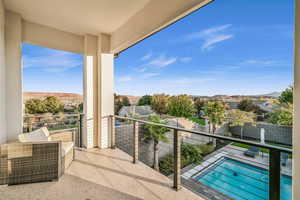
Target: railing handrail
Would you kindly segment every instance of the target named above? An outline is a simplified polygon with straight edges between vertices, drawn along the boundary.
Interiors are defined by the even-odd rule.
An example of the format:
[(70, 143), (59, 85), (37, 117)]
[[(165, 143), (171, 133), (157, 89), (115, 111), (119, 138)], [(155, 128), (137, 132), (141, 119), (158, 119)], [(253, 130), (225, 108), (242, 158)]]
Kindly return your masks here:
[(76, 116), (84, 115), (84, 113), (77, 113), (75, 114), (61, 114), (63, 115), (58, 114), (46, 115), (41, 114), (37, 115), (33, 115), (29, 114), (28, 116), (28, 114), (24, 115), (24, 118), (28, 118), (43, 117), (58, 117), (63, 116), (67, 117)]
[(74, 131), (79, 129), (77, 128), (67, 128), (65, 129), (51, 130), (48, 132), (53, 133), (57, 133), (65, 131)]
[(146, 124), (153, 125), (154, 125), (167, 128), (172, 129), (179, 131), (186, 132), (194, 134), (208, 137), (218, 139), (234, 142), (236, 142), (248, 145), (255, 146), (268, 149), (271, 150), (277, 150), (283, 152), (290, 153), (294, 152), (290, 149), (282, 147), (266, 144), (259, 143), (251, 141), (249, 141), (231, 137), (218, 135), (205, 132), (199, 131), (190, 130), (173, 126), (162, 124), (152, 122), (138, 119), (134, 118), (118, 116), (117, 115), (113, 115), (115, 118), (120, 119), (134, 121)]

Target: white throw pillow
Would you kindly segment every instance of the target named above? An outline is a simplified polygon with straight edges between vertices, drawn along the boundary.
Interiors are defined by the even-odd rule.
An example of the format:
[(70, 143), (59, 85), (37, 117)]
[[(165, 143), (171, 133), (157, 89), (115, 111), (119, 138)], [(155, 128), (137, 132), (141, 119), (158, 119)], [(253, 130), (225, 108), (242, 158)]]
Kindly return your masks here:
[(47, 128), (45, 127), (39, 129), (28, 133), (22, 134), (21, 133), (18, 137), (20, 142), (36, 142), (51, 141), (51, 138), (49, 136), (49, 132)]

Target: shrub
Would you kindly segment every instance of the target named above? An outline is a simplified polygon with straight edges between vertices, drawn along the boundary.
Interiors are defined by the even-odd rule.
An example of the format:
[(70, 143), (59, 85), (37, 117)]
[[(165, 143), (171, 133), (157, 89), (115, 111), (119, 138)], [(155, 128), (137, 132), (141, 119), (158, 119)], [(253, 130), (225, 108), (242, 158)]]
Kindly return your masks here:
[(195, 145), (189, 144), (182, 144), (181, 149), (181, 154), (182, 158), (186, 159), (188, 162), (193, 163), (199, 163), (202, 159), (202, 153), (200, 149), (200, 148)]
[[(181, 167), (183, 168), (187, 166), (187, 165), (200, 163), (202, 160), (202, 153), (199, 147), (199, 145), (187, 144), (182, 144), (181, 147)], [(159, 166), (160, 172), (167, 176), (173, 173), (174, 161), (173, 154), (168, 154), (159, 160)]]
[(210, 144), (200, 144), (202, 145), (198, 145), (198, 147), (202, 153), (203, 158), (204, 157), (214, 151), (214, 146)]

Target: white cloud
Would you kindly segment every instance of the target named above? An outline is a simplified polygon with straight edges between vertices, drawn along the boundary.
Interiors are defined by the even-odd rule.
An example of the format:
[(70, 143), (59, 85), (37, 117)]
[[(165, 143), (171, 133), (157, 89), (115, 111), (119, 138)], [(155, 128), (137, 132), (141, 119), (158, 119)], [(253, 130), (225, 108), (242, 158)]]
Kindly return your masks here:
[(71, 53), (62, 51), (45, 49), (41, 52), (39, 56), (32, 56), (24, 55), (23, 58), (23, 67), (24, 69), (31, 68), (40, 68), (42, 71), (47, 72), (54, 72), (52, 73), (64, 72), (76, 67), (81, 67), (82, 63), (81, 57), (76, 54)]
[(158, 58), (154, 59), (147, 64), (150, 65), (160, 67), (165, 67), (174, 63), (178, 60), (177, 59), (176, 57), (171, 57), (159, 56)]
[(180, 62), (187, 63), (191, 61), (192, 61), (192, 57), (181, 57), (183, 58), (179, 58)]
[(201, 50), (207, 50), (205, 49), (209, 50), (213, 48), (215, 46), (213, 45), (229, 39), (233, 37), (233, 35), (217, 35), (210, 38), (207, 38), (204, 42), (201, 48), (203, 49)]
[(216, 44), (229, 39), (233, 38), (234, 36), (233, 34), (225, 33), (229, 31), (227, 30), (233, 25), (229, 24), (225, 24), (227, 25), (223, 25), (210, 28), (202, 30), (202, 31), (194, 33), (191, 34), (186, 36), (186, 40), (193, 40), (198, 39), (203, 41), (203, 43), (201, 47), (202, 50), (209, 50), (213, 48)]
[(248, 65), (255, 66), (264, 66), (268, 67), (269, 65), (269, 67), (284, 66), (291, 65), (287, 62), (282, 60), (263, 59), (248, 59), (250, 60), (246, 60), (240, 63), (242, 65), (246, 65), (250, 66)]
[(152, 56), (152, 52), (147, 53), (149, 54), (144, 55), (141, 59), (143, 61), (149, 60)]

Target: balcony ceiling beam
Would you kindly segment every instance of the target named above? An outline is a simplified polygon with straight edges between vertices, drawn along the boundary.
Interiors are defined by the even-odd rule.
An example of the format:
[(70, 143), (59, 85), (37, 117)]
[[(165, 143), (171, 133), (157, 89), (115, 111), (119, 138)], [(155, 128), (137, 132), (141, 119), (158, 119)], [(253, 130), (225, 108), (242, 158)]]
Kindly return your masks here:
[(190, 0), (186, 1), (180, 0), (153, 0), (148, 3), (143, 9), (138, 12), (133, 16), (124, 24), (114, 32), (112, 34), (111, 53), (118, 53), (124, 50), (148, 37), (191, 13), (213, 1), (214, 0)]

